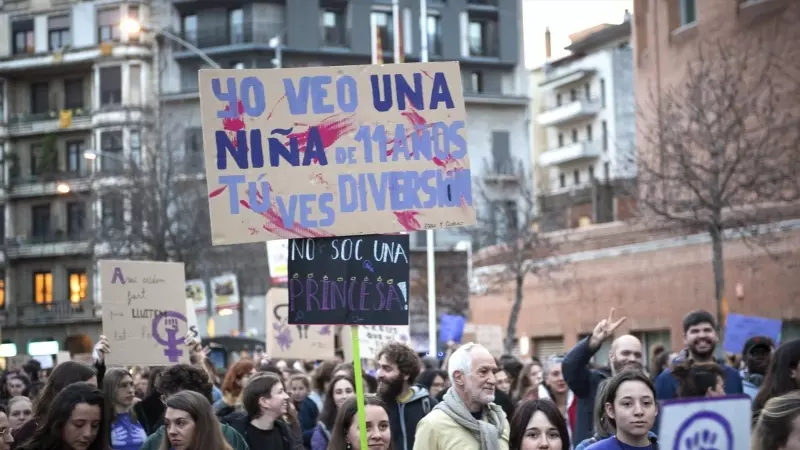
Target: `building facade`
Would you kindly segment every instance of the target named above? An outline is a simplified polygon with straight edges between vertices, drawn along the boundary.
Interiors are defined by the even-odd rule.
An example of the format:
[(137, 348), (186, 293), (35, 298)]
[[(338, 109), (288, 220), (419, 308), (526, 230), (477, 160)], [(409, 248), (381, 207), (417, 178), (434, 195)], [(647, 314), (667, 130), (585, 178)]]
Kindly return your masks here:
[[(194, 0), (173, 0), (171, 6), (160, 10), (159, 26), (173, 31), (201, 50), (224, 68), (307, 67), (371, 63), (371, 24), (375, 24), (380, 35), (384, 62), (393, 62), (394, 37), (391, 1), (340, 1), (298, 0), (270, 2), (237, 2), (220, 6)], [(503, 189), (502, 182), (514, 181), (512, 174), (517, 160), (530, 170), (527, 73), (524, 68), (521, 26), (521, 2), (517, 0), (429, 0), (426, 16), (430, 61), (460, 61), (467, 111), (467, 136), (472, 174), (488, 180), (489, 189)], [(184, 148), (187, 159), (195, 159), (202, 165), (197, 71), (205, 65), (196, 53), (176, 45), (164, 45), (170, 54), (169, 69), (162, 78), (165, 106), (165, 120), (175, 117), (186, 136)], [(419, 1), (400, 0), (402, 34), (405, 62), (419, 61), (420, 41)], [(456, 230), (436, 230), (436, 247), (452, 247), (468, 236)], [(425, 233), (416, 233), (411, 238), (412, 248), (425, 248)]]
[[(0, 318), (4, 342), (15, 344), (22, 355), (31, 342), (57, 341), (61, 350), (91, 351), (91, 341), (100, 334), (99, 300), (96, 289), (93, 230), (98, 224), (124, 223), (125, 206), (96, 197), (92, 192), (95, 181), (120, 169), (126, 157), (139, 145), (155, 96), (151, 88), (153, 45), (139, 36), (128, 36), (119, 26), (124, 17), (144, 22), (149, 17), (148, 5), (137, 2), (118, 3), (101, 1), (73, 2), (54, 0), (35, 1), (15, 0), (3, 2), (0, 11), (0, 97), (0, 148), (3, 154), (0, 233), (4, 248), (3, 273), (0, 277)], [(84, 157), (86, 150), (97, 156), (95, 162)]]
[[(635, 103), (631, 87), (633, 74), (630, 18), (626, 15), (625, 20), (619, 25), (604, 24), (571, 36), (570, 55), (547, 63), (533, 71), (537, 82), (535, 97), (539, 97), (533, 134), (544, 136), (533, 144), (546, 146), (535, 150), (539, 172), (545, 174), (537, 184), (539, 191), (539, 205), (542, 218), (541, 229), (545, 231), (583, 226), (625, 218), (628, 209), (621, 185), (635, 176), (634, 150), (635, 124)], [(549, 35), (545, 41), (549, 46)]]

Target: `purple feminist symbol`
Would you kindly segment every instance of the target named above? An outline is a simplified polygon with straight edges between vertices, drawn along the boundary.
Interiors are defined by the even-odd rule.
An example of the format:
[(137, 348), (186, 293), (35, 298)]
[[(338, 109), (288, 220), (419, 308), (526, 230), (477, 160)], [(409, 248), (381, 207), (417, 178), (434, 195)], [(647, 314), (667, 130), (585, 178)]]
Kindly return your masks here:
[[(183, 355), (183, 351), (177, 347), (184, 342), (178, 335), (180, 322), (187, 323), (186, 317), (181, 313), (174, 311), (166, 311), (165, 313), (159, 314), (153, 319), (152, 326), (152, 336), (159, 344), (165, 347), (164, 354), (170, 362), (175, 363), (179, 362), (179, 358)], [(163, 339), (159, 331), (159, 326), (162, 319), (165, 321), (164, 331), (166, 332), (166, 339)]]

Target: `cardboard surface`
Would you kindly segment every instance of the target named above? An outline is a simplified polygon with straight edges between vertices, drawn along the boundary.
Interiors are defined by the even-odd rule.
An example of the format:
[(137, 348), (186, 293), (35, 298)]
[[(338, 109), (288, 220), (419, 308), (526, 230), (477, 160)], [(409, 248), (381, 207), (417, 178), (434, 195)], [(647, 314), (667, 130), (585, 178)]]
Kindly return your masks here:
[(334, 326), (292, 325), (288, 323), (289, 308), (288, 289), (284, 288), (271, 288), (267, 293), (266, 323), (267, 341), (267, 354), (270, 359), (280, 359), (284, 358), (312, 360), (333, 358), (335, 351)]

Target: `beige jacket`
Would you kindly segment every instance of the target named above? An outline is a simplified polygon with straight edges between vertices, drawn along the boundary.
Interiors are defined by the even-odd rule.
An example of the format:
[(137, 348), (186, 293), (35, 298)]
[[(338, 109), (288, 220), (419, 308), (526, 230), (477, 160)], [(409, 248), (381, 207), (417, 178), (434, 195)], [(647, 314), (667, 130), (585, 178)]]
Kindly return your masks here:
[[(459, 425), (441, 410), (434, 409), (417, 424), (415, 441), (413, 450), (481, 450), (480, 443), (471, 432)], [(504, 427), (500, 442), (500, 450), (508, 450), (510, 428), (508, 420), (504, 416)]]

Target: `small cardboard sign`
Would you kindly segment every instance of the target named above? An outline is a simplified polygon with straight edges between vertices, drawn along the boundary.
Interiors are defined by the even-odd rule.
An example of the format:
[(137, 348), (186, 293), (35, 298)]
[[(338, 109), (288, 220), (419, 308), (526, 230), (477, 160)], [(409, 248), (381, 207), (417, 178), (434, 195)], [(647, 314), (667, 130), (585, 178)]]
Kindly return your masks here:
[(267, 351), (268, 357), (272, 359), (288, 358), (293, 359), (316, 360), (333, 358), (335, 353), (335, 345), (334, 326), (329, 325), (321, 326), (299, 325), (291, 325), (288, 321), (289, 312), (288, 289), (284, 288), (271, 288), (267, 293), (267, 312), (266, 317)]
[[(393, 326), (371, 325), (365, 325), (363, 326), (358, 326), (358, 334), (360, 354), (361, 358), (365, 358), (376, 359), (379, 352), (385, 345), (391, 342), (399, 342), (411, 346), (409, 326)], [(352, 327), (347, 326), (342, 328), (342, 333), (340, 337), (341, 342), (346, 343), (351, 342), (352, 337), (351, 333)], [(353, 361), (352, 346), (346, 344), (342, 346), (345, 354), (346, 361)]]
[(111, 351), (104, 359), (108, 366), (132, 365), (158, 366), (189, 363), (189, 351), (184, 342), (189, 330), (186, 314), (185, 279), (183, 263), (116, 260), (100, 260), (99, 267), (101, 282), (101, 295), (103, 306), (103, 333), (108, 340)]
[(299, 239), (291, 240), (289, 246), (289, 324), (346, 325), (409, 325), (408, 303), (409, 275), (409, 235), (364, 235), (350, 237)]
[(660, 448), (675, 450), (690, 450), (706, 448), (725, 450), (749, 450), (751, 437), (751, 399), (745, 395), (730, 395), (730, 396), (710, 398), (689, 398), (664, 401), (659, 412), (660, 426), (658, 432)]
[(463, 95), (460, 68), (457, 62), (243, 70), (205, 69), (198, 73), (206, 170), (213, 245), (222, 245), (294, 238), (346, 236), (468, 226), (475, 223), (466, 126), (467, 117)]

